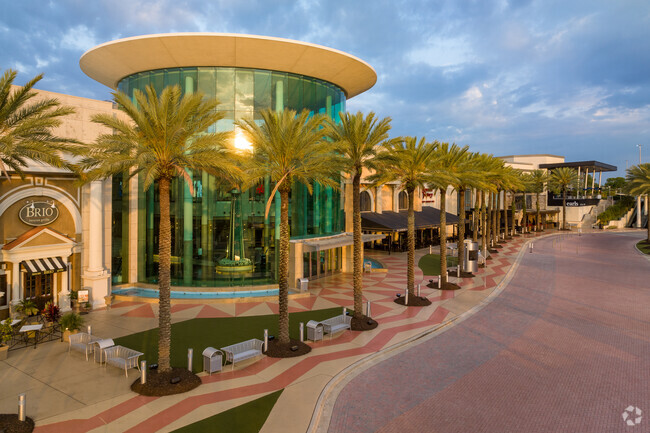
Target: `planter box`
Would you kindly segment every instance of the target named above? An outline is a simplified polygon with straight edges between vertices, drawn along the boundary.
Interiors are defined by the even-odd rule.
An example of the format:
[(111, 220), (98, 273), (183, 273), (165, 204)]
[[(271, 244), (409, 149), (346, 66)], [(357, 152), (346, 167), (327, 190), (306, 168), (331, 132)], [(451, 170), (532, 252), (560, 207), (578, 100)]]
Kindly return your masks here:
[(8, 355), (8, 351), (9, 347), (8, 345), (5, 345), (0, 347), (0, 361), (3, 361), (7, 359)]
[(78, 330), (71, 331), (67, 330), (64, 330), (63, 335), (63, 341), (65, 342), (69, 342), (69, 336), (75, 334), (76, 334), (80, 331)]

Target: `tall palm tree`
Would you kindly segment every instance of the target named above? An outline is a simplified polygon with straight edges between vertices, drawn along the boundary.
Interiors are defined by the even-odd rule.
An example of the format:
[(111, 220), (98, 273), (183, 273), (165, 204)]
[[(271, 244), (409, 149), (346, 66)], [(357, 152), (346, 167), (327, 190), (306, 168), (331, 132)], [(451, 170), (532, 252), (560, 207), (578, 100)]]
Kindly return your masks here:
[(466, 190), (478, 186), (482, 186), (483, 175), (480, 165), (480, 154), (476, 153), (466, 153), (458, 165), (458, 169), (455, 174), (457, 181), (454, 186), (459, 196), (458, 220), (458, 240), (457, 247), (459, 260), (458, 264), (461, 276), (464, 271), (464, 261), (465, 247), (464, 243), (465, 237), (465, 198)]
[(353, 283), (354, 305), (354, 317), (360, 320), (363, 316), (363, 284), (362, 280), (363, 264), (363, 250), (361, 223), (360, 196), (360, 186), (363, 169), (370, 169), (374, 168), (373, 162), (378, 146), (387, 140), (391, 121), (390, 117), (379, 120), (375, 116), (375, 112), (370, 112), (365, 118), (360, 111), (353, 115), (341, 112), (339, 124), (329, 120), (326, 135), (333, 141), (336, 148), (344, 157), (345, 165), (342, 170), (351, 175), (352, 179), (353, 214)]
[(407, 192), (409, 204), (408, 213), (407, 236), (408, 253), (407, 260), (407, 288), (410, 295), (414, 296), (414, 259), (415, 253), (414, 230), (414, 196), (417, 188), (423, 188), (430, 177), (431, 169), (437, 157), (436, 153), (438, 142), (428, 143), (424, 137), (419, 140), (415, 137), (406, 137), (401, 140), (388, 143), (381, 147), (383, 151), (379, 152), (376, 158), (377, 171), (369, 178), (376, 186), (393, 181), (399, 181), (402, 188)]
[[(650, 192), (650, 163), (644, 163), (631, 167), (627, 170), (626, 179), (627, 183), (626, 188), (629, 193), (635, 195), (646, 195), (646, 201)], [(650, 242), (650, 217), (648, 223), (647, 241)]]
[(341, 158), (334, 150), (332, 144), (324, 139), (325, 116), (321, 115), (310, 116), (310, 112), (305, 110), (298, 114), (293, 110), (286, 109), (281, 112), (266, 109), (260, 113), (263, 121), (260, 125), (254, 119), (243, 119), (236, 123), (253, 147), (253, 152), (251, 160), (250, 173), (257, 178), (268, 176), (275, 186), (266, 205), (267, 216), (276, 192), (280, 192), (280, 233), (278, 282), (279, 286), (279, 345), (290, 345), (289, 330), (288, 295), (289, 283), (288, 279), (290, 246), (290, 232), (288, 212), (289, 194), (294, 183), (303, 183), (312, 194), (312, 183), (338, 188), (341, 166)]
[(34, 85), (43, 78), (43, 74), (39, 74), (21, 87), (12, 85), (17, 75), (16, 71), (8, 68), (0, 78), (0, 174), (9, 179), (8, 171), (13, 171), (23, 178), (25, 169), (31, 160), (45, 163), (55, 167), (66, 167), (66, 162), (60, 152), (74, 153), (79, 149), (75, 146), (76, 141), (54, 135), (51, 130), (60, 125), (62, 117), (74, 113), (74, 108), (62, 106), (58, 100), (53, 98), (32, 100), (37, 94), (33, 89)]
[(170, 208), (170, 186), (173, 179), (179, 177), (186, 181), (193, 195), (193, 182), (188, 170), (203, 171), (221, 177), (238, 177), (239, 170), (234, 163), (235, 156), (230, 145), (230, 133), (207, 133), (208, 128), (222, 118), (223, 114), (216, 111), (218, 100), (204, 100), (202, 93), (182, 95), (180, 86), (167, 87), (159, 95), (153, 86), (148, 86), (145, 92), (134, 90), (135, 104), (124, 92), (113, 93), (114, 101), (126, 116), (126, 120), (107, 114), (94, 115), (92, 121), (112, 130), (112, 133), (100, 134), (95, 144), (85, 146), (85, 156), (81, 162), (82, 178), (84, 183), (122, 173), (127, 179), (140, 174), (145, 191), (157, 182), (160, 207), (159, 242), (159, 327), (158, 360), (161, 372), (170, 372), (171, 334), (170, 281), (171, 241)]
[[(446, 192), (449, 187), (453, 187), (457, 188), (461, 181), (459, 177), (460, 172), (468, 171), (468, 167), (465, 165), (469, 147), (465, 146), (461, 148), (457, 145), (444, 142), (439, 144), (435, 161), (431, 168), (429, 184), (439, 189), (440, 193), (440, 260), (442, 285), (446, 285), (448, 280), (447, 267), (446, 241), (447, 237), (446, 212)], [(462, 190), (463, 202), (462, 204), (464, 213), (464, 189)], [(459, 263), (461, 260), (461, 252), (459, 249)], [(459, 220), (459, 229), (461, 223)]]
[(576, 183), (578, 179), (578, 174), (575, 169), (568, 167), (562, 167), (552, 170), (550, 177), (550, 183), (553, 189), (562, 193), (563, 198), (562, 203), (563, 214), (562, 225), (562, 229), (566, 231), (566, 198), (569, 187)]
[(540, 211), (540, 195), (544, 190), (549, 178), (547, 171), (538, 169), (532, 171), (530, 176), (531, 185), (531, 189), (536, 195), (536, 231), (540, 231), (541, 224)]

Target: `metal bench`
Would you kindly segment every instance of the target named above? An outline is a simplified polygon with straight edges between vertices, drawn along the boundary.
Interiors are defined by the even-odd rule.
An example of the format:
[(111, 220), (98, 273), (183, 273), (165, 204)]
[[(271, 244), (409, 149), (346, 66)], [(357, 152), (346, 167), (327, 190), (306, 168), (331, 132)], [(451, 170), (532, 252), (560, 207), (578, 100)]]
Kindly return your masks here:
[(233, 371), (235, 363), (241, 361), (263, 355), (263, 341), (256, 339), (251, 339), (246, 341), (225, 347), (220, 349), (226, 354), (226, 362), (231, 361)]
[(320, 322), (323, 326), (324, 333), (329, 334), (331, 340), (332, 334), (347, 329), (351, 329), (351, 316), (341, 314), (331, 318), (325, 320)]
[(101, 338), (82, 332), (74, 334), (69, 335), (69, 346), (68, 353), (72, 349), (85, 353), (86, 360), (88, 360), (88, 355), (93, 352), (93, 343)]
[(138, 358), (144, 354), (131, 349), (117, 345), (118, 346), (107, 347), (104, 351), (106, 365), (109, 364), (119, 368), (123, 368), (127, 377), (128, 377), (128, 368), (135, 368), (140, 369)]

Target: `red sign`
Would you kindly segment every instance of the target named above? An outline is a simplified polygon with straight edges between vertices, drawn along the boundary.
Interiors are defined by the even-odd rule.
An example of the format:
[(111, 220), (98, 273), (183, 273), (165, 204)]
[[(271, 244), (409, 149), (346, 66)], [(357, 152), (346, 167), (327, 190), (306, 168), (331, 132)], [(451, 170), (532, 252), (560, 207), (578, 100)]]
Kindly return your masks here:
[(425, 203), (434, 203), (435, 201), (434, 199), (435, 191), (430, 189), (423, 188), (422, 191), (422, 202)]

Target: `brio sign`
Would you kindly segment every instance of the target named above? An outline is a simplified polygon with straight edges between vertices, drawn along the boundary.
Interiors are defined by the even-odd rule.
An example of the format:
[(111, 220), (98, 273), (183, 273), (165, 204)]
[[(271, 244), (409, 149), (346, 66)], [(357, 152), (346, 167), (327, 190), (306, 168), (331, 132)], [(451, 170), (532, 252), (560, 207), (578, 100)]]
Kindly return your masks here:
[(33, 202), (21, 208), (19, 215), (20, 219), (26, 224), (33, 226), (41, 226), (49, 224), (56, 220), (59, 215), (59, 210), (53, 203), (41, 202)]

